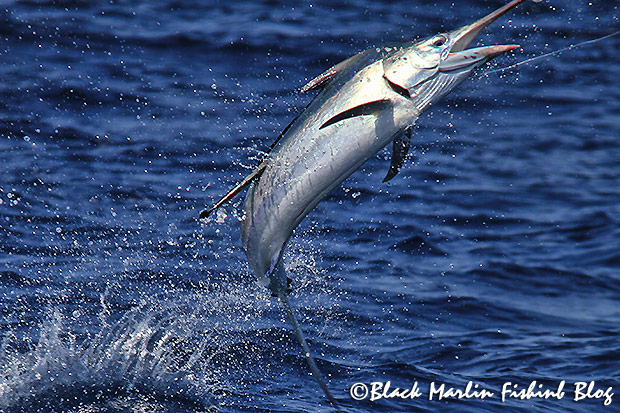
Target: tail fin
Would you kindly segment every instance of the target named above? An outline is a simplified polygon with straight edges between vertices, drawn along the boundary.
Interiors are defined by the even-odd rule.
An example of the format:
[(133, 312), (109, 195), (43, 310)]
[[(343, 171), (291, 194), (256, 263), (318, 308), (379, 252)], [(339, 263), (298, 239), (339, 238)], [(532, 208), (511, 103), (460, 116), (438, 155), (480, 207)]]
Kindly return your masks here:
[(336, 409), (340, 411), (339, 405), (329, 391), (317, 366), (314, 359), (311, 354), (302, 331), (292, 310), (288, 295), (281, 293), (278, 296), (283, 305), (290, 320), (297, 338), (301, 346), (308, 364), (313, 375), (329, 400)]

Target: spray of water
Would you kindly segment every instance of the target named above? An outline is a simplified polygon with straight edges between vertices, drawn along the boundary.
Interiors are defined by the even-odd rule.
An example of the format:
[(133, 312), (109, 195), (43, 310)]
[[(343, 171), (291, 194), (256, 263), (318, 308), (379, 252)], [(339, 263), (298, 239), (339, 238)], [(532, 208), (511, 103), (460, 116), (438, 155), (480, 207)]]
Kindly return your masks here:
[[(177, 410), (209, 411), (219, 405), (221, 397), (231, 391), (240, 390), (240, 384), (231, 379), (230, 371), (238, 371), (251, 377), (262, 357), (260, 327), (253, 324), (261, 317), (244, 320), (243, 313), (261, 314), (263, 308), (257, 298), (244, 296), (254, 291), (240, 292), (217, 291), (212, 294), (197, 294), (165, 299), (161, 297), (142, 301), (120, 315), (103, 315), (106, 319), (99, 329), (90, 327), (95, 333), (85, 338), (81, 337), (71, 316), (63, 315), (61, 311), (52, 309), (51, 314), (39, 327), (39, 336), (34, 338), (30, 344), (26, 344), (17, 330), (3, 337), (0, 350), (0, 411), (163, 411)], [(247, 331), (254, 332), (253, 338), (247, 339)]]

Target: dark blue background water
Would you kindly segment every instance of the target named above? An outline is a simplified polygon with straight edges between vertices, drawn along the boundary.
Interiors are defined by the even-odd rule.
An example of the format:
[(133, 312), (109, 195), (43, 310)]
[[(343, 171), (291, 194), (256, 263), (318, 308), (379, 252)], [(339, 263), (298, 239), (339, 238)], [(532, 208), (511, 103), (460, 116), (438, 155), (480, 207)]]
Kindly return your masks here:
[[(0, 411), (55, 412), (202, 412), (218, 405), (222, 411), (304, 411), (331, 410), (307, 368), (280, 304), (255, 282), (239, 244), (240, 197), (204, 224), (196, 216), (255, 166), (263, 151), (311, 97), (293, 91), (333, 64), (373, 45), (430, 35), (466, 24), (502, 5), (501, 1), (333, 1), (299, 2), (287, 1), (29, 1), (2, 2), (0, 23)], [(294, 279), (292, 301), (331, 390), (348, 411), (617, 411), (620, 394), (605, 408), (602, 399), (572, 402), (572, 382), (594, 380), (597, 387), (620, 393), (620, 37), (616, 37), (502, 73), (478, 73), (417, 122), (414, 155), (393, 182), (381, 184), (391, 156), (387, 150), (368, 162), (307, 217), (291, 240), (284, 260)], [(523, 4), (480, 38), (484, 44), (521, 43), (522, 49), (493, 63), (498, 67), (619, 30), (617, 1), (558, 1)], [(389, 381), (396, 387), (409, 387), (417, 380), (425, 396), (431, 381), (462, 389), (470, 380), (497, 393), (493, 399), (452, 401), (406, 400), (352, 401), (348, 392), (354, 382)], [(498, 392), (508, 380), (525, 388), (533, 379), (553, 390), (564, 379), (568, 394), (561, 400), (499, 400)]]

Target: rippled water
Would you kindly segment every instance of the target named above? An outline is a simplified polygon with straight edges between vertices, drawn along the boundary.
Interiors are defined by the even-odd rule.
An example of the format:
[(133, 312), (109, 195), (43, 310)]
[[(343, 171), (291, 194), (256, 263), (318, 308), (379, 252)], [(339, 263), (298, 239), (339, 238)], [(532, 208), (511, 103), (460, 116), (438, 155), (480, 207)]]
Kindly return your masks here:
[[(0, 18), (0, 412), (207, 411), (330, 411), (324, 396), (312, 378), (279, 303), (254, 281), (241, 250), (239, 228), (241, 196), (206, 223), (197, 222), (197, 214), (245, 175), (285, 125), (311, 98), (293, 91), (335, 63), (366, 48), (386, 42), (421, 37), (466, 24), (501, 5), (501, 1), (372, 2), (214, 1), (28, 1), (3, 2)], [(501, 73), (479, 72), (420, 120), (414, 132), (415, 152), (399, 175), (388, 184), (380, 183), (390, 162), (387, 150), (372, 159), (312, 212), (295, 233), (284, 258), (294, 280), (292, 301), (329, 386), (347, 411), (596, 411), (617, 409), (620, 399), (605, 407), (603, 398), (573, 402), (573, 383), (583, 381), (619, 392), (620, 242), (620, 37), (614, 37)], [(619, 30), (617, 1), (559, 1), (523, 4), (481, 36), (484, 44), (519, 42), (521, 50), (494, 62), (496, 68)], [(474, 399), (430, 401), (429, 397), (354, 401), (348, 394), (353, 383), (389, 382), (393, 387), (410, 388), (416, 380), (426, 397), (431, 382), (461, 389), (470, 381), (498, 393), (507, 381), (526, 387), (534, 380), (553, 390), (565, 379), (567, 394), (562, 400)]]

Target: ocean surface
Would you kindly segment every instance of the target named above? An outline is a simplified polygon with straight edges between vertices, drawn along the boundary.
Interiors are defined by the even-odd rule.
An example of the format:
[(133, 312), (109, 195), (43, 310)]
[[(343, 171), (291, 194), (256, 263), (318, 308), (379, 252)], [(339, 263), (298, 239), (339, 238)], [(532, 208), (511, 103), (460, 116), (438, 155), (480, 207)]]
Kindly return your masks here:
[[(330, 66), (362, 50), (389, 42), (420, 38), (467, 24), (504, 4), (500, 1), (237, 0), (0, 1), (0, 412), (333, 412), (309, 371), (280, 303), (257, 283), (246, 262), (240, 241), (241, 195), (203, 223), (197, 215), (251, 171), (280, 132), (312, 98), (295, 91)], [(521, 48), (480, 70), (416, 122), (413, 151), (399, 175), (387, 184), (381, 182), (389, 166), (390, 150), (381, 151), (317, 206), (296, 230), (283, 258), (293, 280), (291, 299), (310, 345), (333, 393), (347, 412), (572, 412), (619, 411), (620, 402), (620, 37), (616, 36), (497, 73), (490, 71), (620, 30), (620, 2), (608, 0), (555, 0), (524, 3), (487, 29), (479, 44), (521, 44)], [(467, 397), (430, 398), (432, 387), (463, 391), (471, 381)], [(501, 398), (502, 390), (528, 390), (547, 394)], [(410, 389), (417, 384), (418, 396), (391, 393), (394, 388)], [(389, 382), (391, 397), (369, 399)]]

